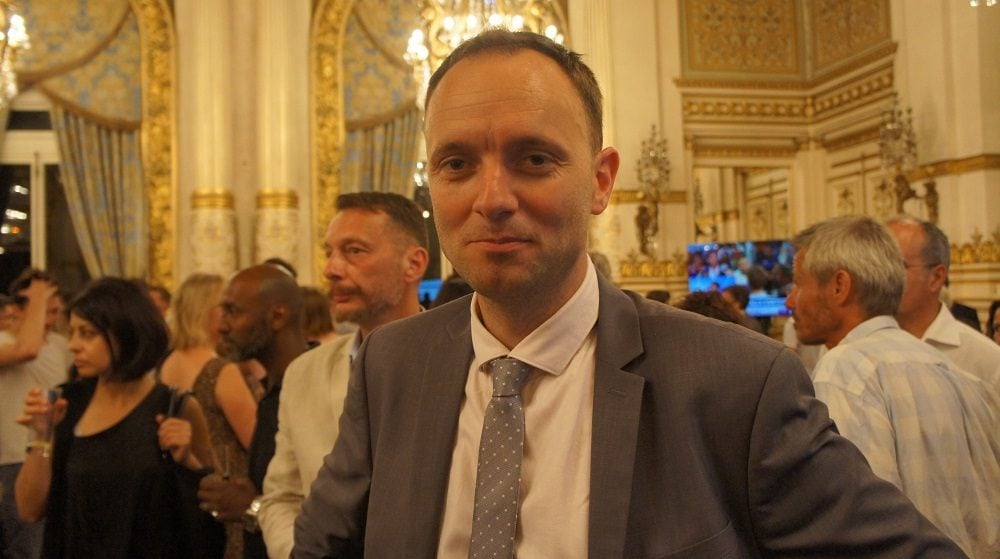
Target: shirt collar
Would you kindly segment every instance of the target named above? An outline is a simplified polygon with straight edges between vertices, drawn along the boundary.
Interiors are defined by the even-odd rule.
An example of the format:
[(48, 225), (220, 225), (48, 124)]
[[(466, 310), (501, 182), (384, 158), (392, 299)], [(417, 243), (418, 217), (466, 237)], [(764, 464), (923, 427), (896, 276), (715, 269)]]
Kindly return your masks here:
[(477, 308), (478, 294), (474, 294), (471, 301), (471, 329), (476, 370), (483, 370), (483, 366), (494, 358), (508, 355), (541, 370), (557, 375), (565, 369), (592, 330), (597, 321), (599, 301), (599, 292), (596, 270), (588, 258), (588, 269), (582, 283), (575, 293), (560, 309), (513, 348), (509, 349), (486, 329), (478, 315)]
[(887, 315), (880, 315), (871, 318), (857, 325), (841, 340), (840, 345), (865, 338), (878, 330), (891, 328), (895, 329), (899, 329), (898, 323), (894, 317)]
[(961, 332), (959, 323), (943, 303), (941, 305), (939, 312), (925, 332), (922, 338), (923, 341), (932, 341), (938, 343), (957, 347), (961, 345)]

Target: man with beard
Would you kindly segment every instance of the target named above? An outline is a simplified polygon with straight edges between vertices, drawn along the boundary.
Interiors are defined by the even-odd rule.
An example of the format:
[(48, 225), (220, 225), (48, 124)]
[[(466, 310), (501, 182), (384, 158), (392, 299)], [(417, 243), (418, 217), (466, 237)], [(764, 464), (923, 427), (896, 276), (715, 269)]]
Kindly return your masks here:
[(223, 346), (231, 353), (227, 357), (235, 361), (255, 359), (267, 370), (263, 383), (265, 392), (257, 407), (256, 425), (249, 450), (248, 477), (240, 475), (230, 476), (223, 462), (221, 471), (202, 480), (198, 495), (203, 509), (211, 512), (217, 520), (225, 522), (244, 522), (244, 558), (266, 559), (267, 555), (257, 524), (257, 519), (264, 476), (275, 449), (274, 443), (278, 420), (278, 407), (283, 377), (287, 366), (309, 347), (301, 325), (302, 305), (301, 289), (290, 275), (271, 265), (257, 265), (241, 271), (232, 278), (223, 293), (221, 306), (223, 314), (219, 331)]
[(351, 362), (362, 340), (374, 329), (388, 322), (418, 313), (420, 309), (417, 288), (428, 263), (427, 234), (420, 210), (413, 201), (397, 194), (378, 192), (342, 194), (337, 200), (337, 214), (330, 223), (324, 242), (327, 258), (324, 275), (329, 282), (336, 321), (356, 323), (358, 330), (354, 336), (341, 336), (299, 357), (288, 368), (281, 397), (275, 455), (268, 468), (259, 515), (261, 529), (271, 557), (288, 557), (292, 549), (294, 520), (326, 455), (332, 448), (338, 434), (337, 423), (343, 408)]

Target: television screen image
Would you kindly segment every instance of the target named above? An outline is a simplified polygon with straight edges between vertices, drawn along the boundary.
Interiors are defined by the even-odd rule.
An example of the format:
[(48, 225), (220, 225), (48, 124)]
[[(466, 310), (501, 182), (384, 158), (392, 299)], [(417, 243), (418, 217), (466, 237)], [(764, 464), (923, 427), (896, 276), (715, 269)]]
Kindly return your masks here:
[(766, 240), (726, 243), (697, 243), (688, 246), (688, 288), (690, 292), (716, 290), (721, 291), (732, 285), (744, 285), (750, 289), (750, 301), (746, 310), (748, 315), (756, 317), (786, 316), (791, 314), (784, 304), (792, 285), (794, 247), (786, 240)]

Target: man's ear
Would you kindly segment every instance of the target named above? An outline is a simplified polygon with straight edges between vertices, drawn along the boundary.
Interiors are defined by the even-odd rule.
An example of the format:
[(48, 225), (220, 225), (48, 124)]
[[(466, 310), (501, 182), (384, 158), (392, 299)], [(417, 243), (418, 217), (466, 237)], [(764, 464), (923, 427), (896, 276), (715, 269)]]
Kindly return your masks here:
[(427, 250), (420, 246), (410, 246), (404, 253), (404, 277), (407, 282), (414, 283), (419, 282), (425, 272), (429, 262), (429, 254)]
[(829, 288), (828, 294), (836, 304), (841, 306), (847, 303), (851, 296), (853, 281), (851, 275), (845, 270), (841, 269), (836, 271), (827, 284)]
[(607, 208), (620, 164), (620, 154), (615, 148), (609, 147), (596, 154), (594, 172), (595, 180), (595, 188), (593, 194), (591, 213), (598, 216)]
[(274, 331), (278, 331), (284, 329), (287, 325), (289, 320), (290, 314), (288, 307), (284, 305), (271, 305), (267, 319), (270, 327)]
[(929, 276), (930, 287), (933, 292), (939, 292), (946, 284), (948, 276), (948, 269), (942, 264), (936, 264), (929, 272)]

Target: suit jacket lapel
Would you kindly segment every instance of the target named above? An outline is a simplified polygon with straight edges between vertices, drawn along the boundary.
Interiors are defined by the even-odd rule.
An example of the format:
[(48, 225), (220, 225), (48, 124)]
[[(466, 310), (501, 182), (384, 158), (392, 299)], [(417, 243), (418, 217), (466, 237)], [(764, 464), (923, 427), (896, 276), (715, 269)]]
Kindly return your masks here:
[(624, 293), (600, 278), (600, 308), (597, 326), (597, 346), (595, 376), (592, 445), (589, 546), (589, 556), (594, 557), (623, 556), (624, 549), (642, 398), (644, 379), (622, 369), (642, 353), (642, 347), (638, 318), (635, 306)]
[(409, 483), (414, 487), (414, 511), (420, 511), (426, 522), (412, 535), (414, 539), (407, 548), (413, 550), (427, 550), (427, 557), (433, 557), (436, 553), (440, 533), (457, 423), (472, 355), (469, 308), (466, 304), (464, 312), (456, 313), (429, 345), (428, 358), (421, 370), (413, 372), (421, 375), (415, 422), (416, 431), (413, 461), (406, 466), (411, 475)]

